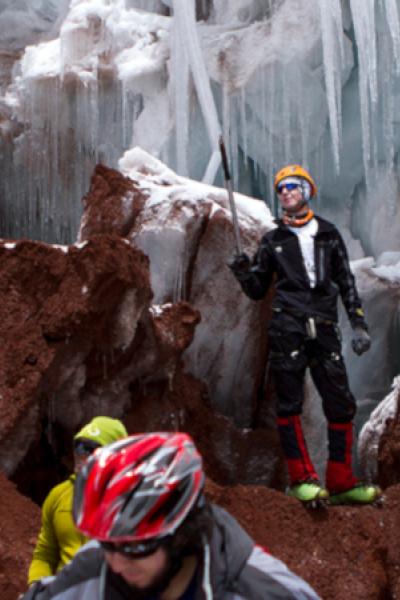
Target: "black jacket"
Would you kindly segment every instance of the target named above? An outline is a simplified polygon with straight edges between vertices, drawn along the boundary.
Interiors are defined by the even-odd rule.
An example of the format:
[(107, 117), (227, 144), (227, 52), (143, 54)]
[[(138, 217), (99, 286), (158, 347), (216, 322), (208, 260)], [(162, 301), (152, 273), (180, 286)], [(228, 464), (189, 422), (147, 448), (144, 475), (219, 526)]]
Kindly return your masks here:
[(298, 238), (281, 220), (277, 220), (277, 228), (266, 233), (262, 238), (259, 249), (254, 258), (251, 270), (238, 278), (243, 290), (252, 300), (262, 299), (266, 294), (275, 276), (275, 295), (272, 307), (308, 317), (317, 316), (337, 323), (338, 318), (337, 307), (337, 299), (340, 294), (352, 327), (360, 326), (366, 329), (361, 303), (350, 267), (345, 245), (339, 232), (333, 224), (319, 217), (315, 217), (318, 222), (318, 231), (315, 238), (316, 286), (312, 288), (305, 268)]

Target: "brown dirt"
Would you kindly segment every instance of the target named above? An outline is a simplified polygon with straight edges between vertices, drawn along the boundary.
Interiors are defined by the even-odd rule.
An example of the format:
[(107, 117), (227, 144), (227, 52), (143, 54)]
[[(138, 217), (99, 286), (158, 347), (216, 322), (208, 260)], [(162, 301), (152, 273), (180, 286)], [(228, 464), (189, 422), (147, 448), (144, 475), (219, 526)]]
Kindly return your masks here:
[(1, 500), (0, 507), (0, 600), (16, 600), (18, 594), (25, 590), (28, 569), (36, 539), (36, 535), (40, 527), (40, 509), (27, 498), (19, 494), (12, 483), (0, 472)]
[(239, 482), (244, 484), (257, 482), (280, 488), (284, 486), (284, 472), (277, 432), (269, 429), (245, 430), (237, 429), (229, 419), (215, 412), (210, 405), (206, 386), (182, 370), (182, 366), (177, 364), (169, 379), (145, 384), (132, 386), (132, 408), (125, 416), (124, 421), (130, 433), (136, 432), (160, 430), (181, 430), (190, 433), (193, 437), (204, 458), (205, 468), (209, 477), (223, 485), (228, 485)]
[(91, 179), (90, 191), (83, 199), (85, 215), (81, 225), (80, 239), (83, 240), (98, 234), (113, 234), (124, 236), (128, 234), (137, 216), (143, 207), (146, 197), (132, 185), (132, 180), (123, 176), (120, 172), (98, 164)]
[[(0, 350), (0, 382), (1, 390), (0, 405), (2, 417), (0, 437), (7, 435), (15, 426), (21, 416), (37, 396), (40, 383), (62, 347), (79, 338), (79, 343), (85, 345), (85, 340), (97, 345), (107, 345), (110, 320), (127, 287), (135, 287), (148, 301), (151, 297), (146, 258), (141, 252), (124, 243), (119, 237), (104, 236), (92, 239), (84, 248), (70, 246), (67, 253), (42, 243), (25, 241), (17, 242), (13, 249), (0, 245), (1, 270), (0, 279), (0, 334), (3, 341)], [(83, 285), (87, 291), (82, 293)]]
[(305, 508), (295, 500), (287, 497), (280, 492), (262, 487), (242, 486), (227, 488), (217, 487), (213, 482), (208, 482), (208, 495), (210, 499), (230, 511), (259, 543), (267, 547), (271, 553), (281, 559), (294, 571), (310, 583), (324, 600), (388, 600), (400, 597), (400, 573), (398, 545), (399, 541), (398, 534), (400, 522), (400, 485), (386, 489), (385, 502), (381, 508), (369, 506), (361, 507), (333, 507), (313, 511)]
[[(393, 600), (400, 597), (400, 572), (398, 554), (398, 534), (400, 523), (400, 486), (391, 487), (386, 492), (385, 502), (382, 507), (334, 507), (312, 511), (280, 492), (260, 486), (249, 486), (221, 487), (208, 479), (206, 488), (207, 498), (230, 511), (258, 542), (283, 561), (296, 573), (308, 581), (324, 600)], [(17, 492), (14, 487), (4, 476), (0, 475), (1, 496), (0, 511), (1, 532), (0, 555), (0, 599), (5, 600), (16, 600), (17, 594), (26, 590), (26, 576), (40, 522), (40, 512), (38, 507)]]

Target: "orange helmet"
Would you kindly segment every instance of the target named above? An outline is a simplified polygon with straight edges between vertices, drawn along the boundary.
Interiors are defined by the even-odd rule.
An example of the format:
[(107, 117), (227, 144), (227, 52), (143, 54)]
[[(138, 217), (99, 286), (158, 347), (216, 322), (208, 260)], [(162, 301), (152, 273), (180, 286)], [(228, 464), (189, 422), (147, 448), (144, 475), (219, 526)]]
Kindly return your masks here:
[(291, 177), (299, 177), (304, 179), (310, 183), (311, 189), (311, 197), (314, 197), (317, 193), (317, 187), (313, 179), (309, 173), (305, 169), (299, 165), (295, 164), (291, 165), (288, 165), (284, 167), (276, 174), (274, 182), (274, 187), (276, 191), (279, 183), (284, 179)]

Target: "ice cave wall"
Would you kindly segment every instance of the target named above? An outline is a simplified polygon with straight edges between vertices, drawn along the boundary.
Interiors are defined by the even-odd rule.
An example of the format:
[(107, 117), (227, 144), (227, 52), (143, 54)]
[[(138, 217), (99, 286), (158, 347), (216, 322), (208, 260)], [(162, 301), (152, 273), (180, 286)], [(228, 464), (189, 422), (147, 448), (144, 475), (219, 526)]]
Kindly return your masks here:
[[(399, 8), (397, 0), (266, 0), (150, 0), (92, 0), (12, 2), (0, 1), (0, 59), (2, 78), (0, 105), (0, 156), (3, 167), (0, 222), (3, 236), (26, 236), (54, 242), (69, 242), (75, 239), (81, 213), (81, 198), (86, 191), (95, 162), (102, 161), (113, 167), (128, 148), (139, 145), (182, 175), (203, 179), (216, 145), (215, 134), (220, 127), (228, 141), (237, 191), (265, 199), (274, 212), (275, 206), (270, 177), (281, 164), (296, 161), (309, 166), (320, 186), (316, 209), (337, 222), (349, 242), (352, 258), (400, 249), (397, 163), (400, 134), (396, 106), (400, 88), (400, 33)], [(217, 158), (212, 172), (221, 184)]]

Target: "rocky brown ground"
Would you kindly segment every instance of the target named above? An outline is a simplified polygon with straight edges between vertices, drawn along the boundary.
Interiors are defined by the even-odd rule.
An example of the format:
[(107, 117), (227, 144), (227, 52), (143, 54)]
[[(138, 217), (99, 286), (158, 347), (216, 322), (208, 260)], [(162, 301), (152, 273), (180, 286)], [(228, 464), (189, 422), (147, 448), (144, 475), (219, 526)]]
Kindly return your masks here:
[[(242, 486), (222, 487), (208, 480), (207, 487), (208, 498), (224, 507), (232, 513), (258, 542), (286, 563), (291, 569), (309, 582), (324, 600), (393, 600), (400, 597), (399, 529), (400, 525), (400, 485), (387, 488), (383, 507), (333, 507), (312, 511), (305, 508), (296, 501), (275, 490), (260, 486)], [(0, 481), (1, 490), (0, 514), (1, 532), (0, 555), (0, 599), (5, 600), (16, 600), (17, 594), (26, 588), (26, 575), (40, 521), (39, 507), (17, 492), (15, 487), (2, 475)]]

